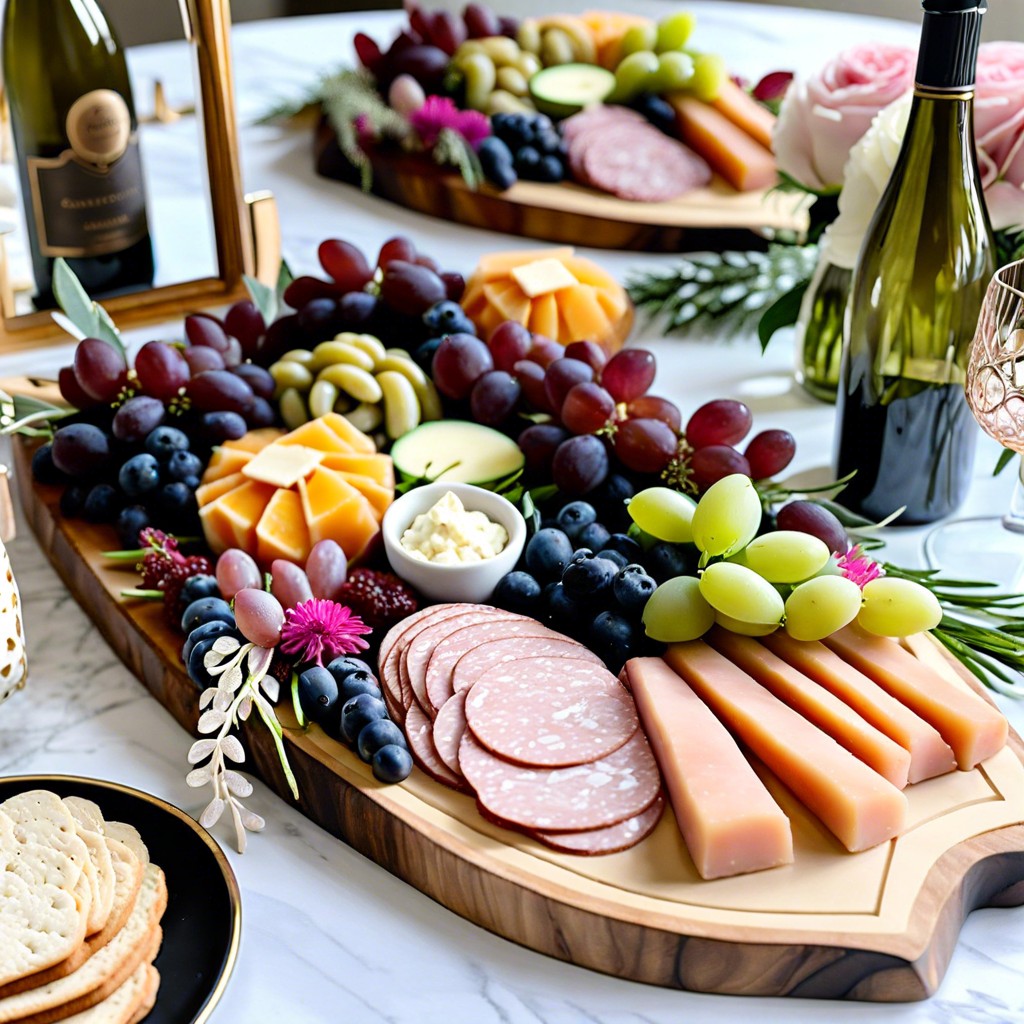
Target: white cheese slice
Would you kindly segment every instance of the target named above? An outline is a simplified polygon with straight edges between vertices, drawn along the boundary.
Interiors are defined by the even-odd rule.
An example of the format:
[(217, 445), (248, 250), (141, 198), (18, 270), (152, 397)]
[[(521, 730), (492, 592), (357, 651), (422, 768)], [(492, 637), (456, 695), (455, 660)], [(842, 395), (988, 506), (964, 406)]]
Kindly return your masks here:
[(283, 445), (271, 444), (260, 451), (243, 467), (242, 472), (246, 477), (282, 488), (291, 488), (301, 479), (305, 479), (320, 463), (324, 457), (325, 452), (299, 445)]
[(526, 296), (531, 299), (578, 284), (578, 280), (560, 259), (545, 258), (512, 268), (511, 274)]

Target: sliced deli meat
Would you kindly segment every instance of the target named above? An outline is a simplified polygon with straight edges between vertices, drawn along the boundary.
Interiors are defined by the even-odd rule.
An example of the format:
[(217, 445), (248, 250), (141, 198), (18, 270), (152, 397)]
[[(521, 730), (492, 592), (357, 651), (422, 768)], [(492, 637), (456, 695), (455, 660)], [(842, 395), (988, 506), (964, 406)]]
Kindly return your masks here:
[(585, 856), (605, 855), (623, 851), (636, 845), (650, 834), (658, 824), (664, 811), (664, 799), (660, 794), (649, 807), (638, 815), (620, 823), (598, 829), (564, 833), (557, 833), (536, 831), (529, 833), (540, 842), (558, 851)]
[(541, 768), (516, 765), (497, 757), (480, 744), (468, 730), (463, 737), (459, 753), (459, 764), (483, 808), (493, 817), (517, 826), (537, 831), (554, 832), (595, 829), (625, 821), (640, 814), (652, 804), (659, 794), (661, 779), (643, 731), (637, 730), (632, 739), (607, 757), (591, 763), (565, 768)]
[(480, 645), (463, 655), (455, 665), (452, 675), (452, 689), (456, 693), (462, 692), (490, 674), (492, 670), (526, 657), (535, 658), (561, 659), (566, 658), (587, 661), (602, 668), (604, 663), (598, 656), (570, 638), (549, 631), (548, 635), (541, 637), (531, 637), (527, 640), (507, 639), (494, 640)]
[(436, 751), (439, 757), (452, 772), (461, 778), (463, 777), (458, 758), (459, 747), (464, 733), (468, 727), (466, 717), (465, 704), (467, 693), (464, 691), (449, 698), (438, 712), (433, 722), (432, 735)]
[(680, 831), (699, 875), (707, 880), (772, 868), (793, 861), (793, 842), (789, 820), (767, 790), (724, 725), (676, 672), (660, 658), (639, 658), (628, 661), (623, 671), (640, 713), (641, 720), (662, 773)]
[(414, 701), (408, 708), (405, 723), (405, 732), (410, 751), (416, 763), (430, 778), (454, 789), (464, 789), (464, 779), (459, 775), (455, 774), (440, 757), (434, 743), (432, 722)]
[(704, 638), (713, 648), (726, 656), (782, 701), (819, 727), (858, 758), (901, 790), (907, 785), (911, 757), (909, 752), (865, 720), (843, 701), (784, 661), (753, 638), (739, 635), (717, 627)]
[(633, 699), (616, 677), (604, 668), (581, 660), (534, 657), (519, 659), (489, 673), (469, 690), (465, 704), (466, 720), (475, 737), (491, 752), (509, 761), (533, 766), (564, 767), (597, 761), (623, 746), (638, 729), (638, 718)]
[(708, 184), (711, 179), (711, 171), (704, 159), (679, 142), (668, 137), (652, 126), (643, 125), (622, 130), (612, 130), (590, 141), (579, 159), (582, 180), (594, 187), (623, 199), (641, 202), (660, 202), (667, 201)]
[(852, 624), (824, 639), (825, 644), (842, 658), (860, 670), (935, 727), (952, 749), (961, 770), (969, 770), (1003, 748), (1008, 738), (1008, 722), (1001, 712), (982, 698), (941, 676), (892, 639), (876, 636)]
[(907, 823), (908, 801), (902, 792), (838, 744), (835, 740), (782, 702), (737, 666), (700, 640), (670, 645), (665, 656), (668, 662), (757, 757), (806, 805), (851, 853), (872, 847), (900, 835)]
[(780, 630), (760, 639), (761, 643), (779, 657), (845, 702), (866, 720), (907, 750), (911, 757), (908, 778), (911, 784), (955, 770), (956, 760), (950, 747), (935, 728), (867, 676), (818, 641), (797, 641)]

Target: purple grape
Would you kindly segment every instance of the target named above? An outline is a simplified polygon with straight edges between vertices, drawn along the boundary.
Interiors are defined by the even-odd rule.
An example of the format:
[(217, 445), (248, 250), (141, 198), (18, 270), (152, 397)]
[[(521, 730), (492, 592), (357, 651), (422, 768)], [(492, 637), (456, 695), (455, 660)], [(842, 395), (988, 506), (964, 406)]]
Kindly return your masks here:
[(264, 580), (256, 562), (248, 553), (240, 549), (232, 548), (221, 554), (216, 563), (216, 577), (222, 596), (227, 600), (233, 600), (239, 591), (248, 588), (260, 589)]
[(276, 597), (260, 589), (248, 588), (236, 592), (234, 600), (234, 612), (237, 628), (247, 640), (261, 647), (272, 648), (279, 642), (282, 627), (285, 621), (284, 610)]
[(190, 398), (194, 408), (202, 412), (235, 412), (243, 414), (251, 407), (254, 396), (253, 390), (244, 379), (227, 370), (212, 370), (203, 372), (193, 377), (186, 386), (186, 394)]
[(111, 431), (118, 440), (130, 443), (137, 443), (143, 441), (149, 433), (161, 424), (165, 415), (165, 408), (162, 402), (156, 398), (144, 395), (131, 398), (118, 409), (113, 418)]
[(245, 419), (238, 413), (227, 411), (207, 412), (201, 417), (200, 426), (203, 436), (211, 445), (217, 445), (229, 440), (236, 440), (247, 434), (248, 426)]
[(251, 359), (258, 352), (261, 340), (266, 331), (266, 325), (263, 315), (251, 300), (242, 300), (232, 305), (225, 315), (224, 324), (228, 334), (239, 340), (244, 355)]
[(297, 605), (312, 598), (313, 594), (307, 574), (301, 567), (286, 559), (275, 559), (271, 565), (271, 592), (280, 602), (285, 609), (293, 608)]
[(795, 500), (782, 507), (776, 515), (776, 524), (778, 529), (802, 532), (815, 536), (824, 542), (831, 552), (845, 553), (850, 546), (849, 537), (844, 526), (831, 511), (813, 502), (805, 500)]
[(585, 494), (602, 483), (609, 472), (609, 458), (604, 443), (594, 435), (579, 435), (562, 442), (555, 452), (552, 463), (552, 478), (557, 487), (565, 493), (573, 496)]
[(59, 428), (54, 435), (51, 452), (54, 465), (63, 472), (74, 477), (83, 477), (94, 474), (105, 467), (110, 457), (110, 440), (107, 434), (98, 427), (87, 423), (73, 423)]
[(347, 561), (344, 551), (338, 543), (330, 539), (325, 539), (318, 542), (313, 546), (307, 559), (305, 571), (314, 597), (329, 600), (336, 599), (347, 577)]
[(249, 363), (244, 363), (231, 368), (230, 372), (247, 382), (256, 396), (269, 400), (273, 398), (275, 387), (274, 379), (265, 368)]

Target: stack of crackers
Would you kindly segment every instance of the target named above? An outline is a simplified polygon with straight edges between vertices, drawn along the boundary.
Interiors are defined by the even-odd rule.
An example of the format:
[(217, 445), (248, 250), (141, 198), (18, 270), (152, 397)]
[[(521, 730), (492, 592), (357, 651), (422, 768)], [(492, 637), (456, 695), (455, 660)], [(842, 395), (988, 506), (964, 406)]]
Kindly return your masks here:
[(127, 1024), (145, 1019), (155, 1002), (160, 977), (152, 965), (163, 939), (160, 923), (168, 899), (163, 871), (150, 861), (146, 846), (133, 826), (105, 820), (99, 806), (88, 800), (37, 790), (15, 796), (0, 804), (0, 1024)]

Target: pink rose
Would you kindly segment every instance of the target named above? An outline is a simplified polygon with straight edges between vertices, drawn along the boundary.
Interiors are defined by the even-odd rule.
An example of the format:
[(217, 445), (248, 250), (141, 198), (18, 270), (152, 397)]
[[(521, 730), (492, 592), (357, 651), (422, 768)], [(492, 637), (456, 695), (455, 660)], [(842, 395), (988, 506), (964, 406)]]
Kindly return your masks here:
[(866, 132), (876, 114), (913, 86), (917, 55), (913, 49), (877, 43), (855, 46), (841, 53), (808, 81), (795, 81), (784, 99), (774, 133), (773, 144), (779, 168), (805, 186), (820, 190), (840, 188), (843, 181), (843, 171), (850, 149)]
[(981, 45), (979, 50), (975, 104), (975, 131), (982, 182), (993, 228), (997, 230), (1024, 226), (1024, 42), (994, 42)]

